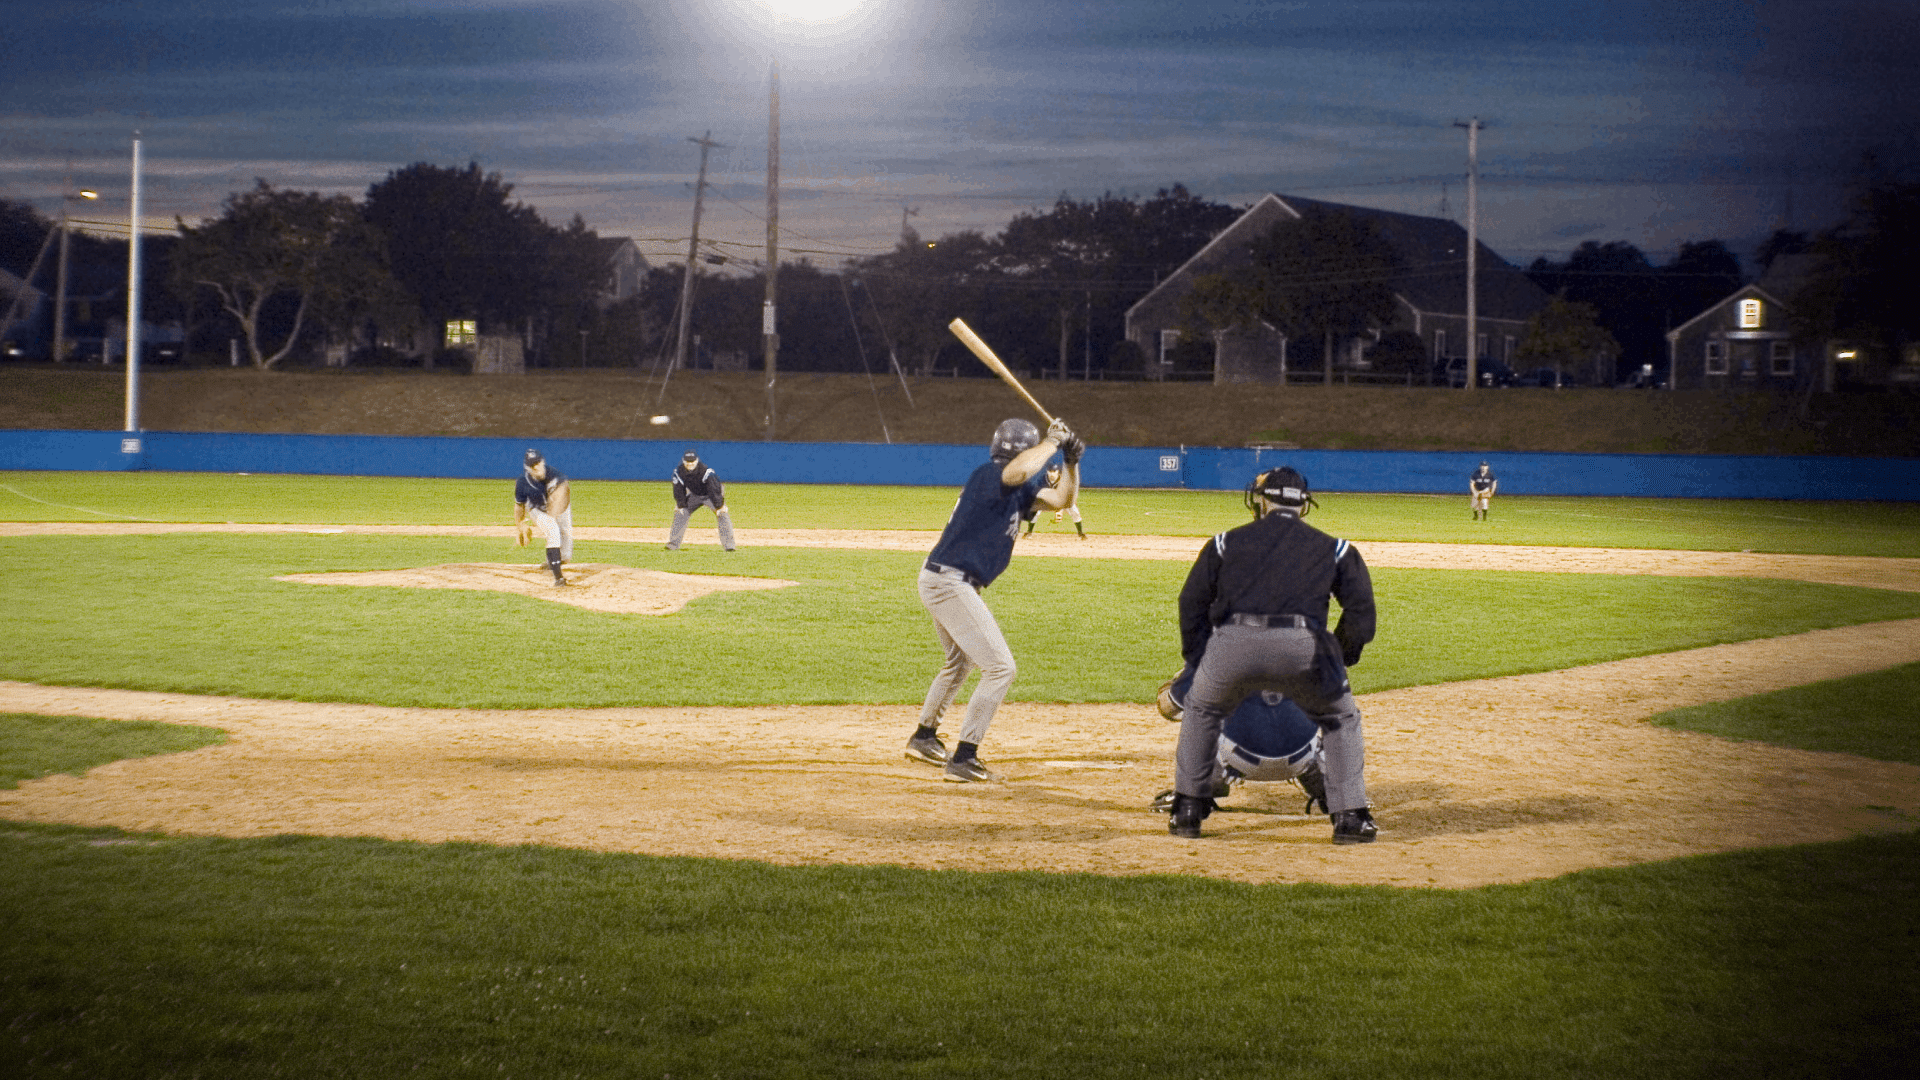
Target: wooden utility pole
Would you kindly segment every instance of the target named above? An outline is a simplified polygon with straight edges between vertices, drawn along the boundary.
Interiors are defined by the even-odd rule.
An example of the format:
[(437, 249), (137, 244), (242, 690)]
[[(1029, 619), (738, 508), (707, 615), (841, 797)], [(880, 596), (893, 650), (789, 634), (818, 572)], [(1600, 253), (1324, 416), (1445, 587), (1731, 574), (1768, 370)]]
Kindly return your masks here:
[(776, 312), (778, 263), (779, 113), (777, 56), (770, 63), (769, 131), (767, 165), (767, 215), (765, 285), (765, 298), (763, 304), (763, 333), (767, 399), (766, 440), (773, 441), (776, 434), (776, 396), (778, 340)]
[(710, 129), (702, 138), (687, 138), (701, 147), (699, 172), (697, 180), (690, 238), (681, 298), (677, 317), (678, 333), (674, 365), (669, 370), (685, 368), (688, 358), (690, 313), (693, 295), (705, 179), (710, 150), (722, 146), (710, 140)]
[(1482, 125), (1476, 116), (1468, 123), (1455, 122), (1454, 126), (1467, 129), (1469, 133), (1469, 168), (1467, 190), (1468, 237), (1466, 291), (1466, 329), (1467, 345), (1466, 388), (1472, 391), (1478, 383), (1477, 280), (1477, 135)]

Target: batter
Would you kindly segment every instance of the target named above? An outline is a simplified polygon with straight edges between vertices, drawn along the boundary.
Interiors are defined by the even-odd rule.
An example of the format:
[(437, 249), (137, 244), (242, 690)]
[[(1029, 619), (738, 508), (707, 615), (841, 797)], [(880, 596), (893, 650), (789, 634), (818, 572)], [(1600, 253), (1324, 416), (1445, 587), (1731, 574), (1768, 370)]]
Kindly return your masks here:
[[(945, 780), (957, 782), (993, 781), (1001, 778), (978, 759), (977, 749), (1017, 672), (1008, 643), (980, 593), (1007, 568), (1024, 517), (1036, 503), (1051, 510), (1071, 506), (1079, 487), (1079, 461), (1085, 445), (1059, 420), (1052, 422), (1044, 438), (1030, 421), (1011, 419), (1000, 424), (989, 443), (990, 461), (977, 467), (969, 477), (940, 538), (918, 576), (918, 593), (934, 624), (945, 659), (928, 690), (918, 726), (906, 747), (907, 758), (943, 766)], [(939, 726), (966, 679), (977, 667), (982, 675), (971, 696), (957, 745), (950, 757), (938, 735)], [(1044, 469), (1058, 450), (1066, 463), (1059, 487), (1045, 487)]]

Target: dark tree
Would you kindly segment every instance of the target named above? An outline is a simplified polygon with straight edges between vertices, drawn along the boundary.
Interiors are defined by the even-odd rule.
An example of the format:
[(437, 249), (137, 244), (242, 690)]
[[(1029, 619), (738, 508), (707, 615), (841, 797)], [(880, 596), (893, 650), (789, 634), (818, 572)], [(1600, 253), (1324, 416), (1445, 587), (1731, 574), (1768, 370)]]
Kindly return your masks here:
[(1540, 257), (1528, 269), (1528, 277), (1549, 294), (1563, 294), (1568, 300), (1593, 306), (1599, 323), (1613, 335), (1621, 349), (1612, 378), (1618, 380), (1626, 370), (1637, 370), (1642, 363), (1665, 364), (1665, 331), (1699, 312), (1680, 312), (1679, 306), (1665, 294), (1661, 280), (1643, 253), (1626, 241), (1607, 242), (1585, 241), (1561, 264)]
[(484, 330), (506, 324), (513, 327), (551, 302), (553, 291), (543, 279), (549, 270), (550, 230), (531, 207), (511, 200), (512, 187), (496, 173), (484, 174), (476, 162), (461, 170), (416, 162), (368, 188), (364, 216), (385, 235), (392, 275), (410, 292), (431, 327), (443, 327), (449, 319), (476, 319)]
[(1753, 263), (1759, 268), (1761, 276), (1765, 276), (1780, 258), (1802, 254), (1810, 250), (1811, 242), (1807, 232), (1776, 229), (1756, 250)]
[(1899, 363), (1906, 351), (1920, 342), (1920, 303), (1914, 302), (1917, 276), (1911, 266), (1915, 251), (1920, 250), (1920, 184), (1875, 180), (1864, 184), (1853, 200), (1848, 220), (1820, 235), (1810, 247), (1817, 260), (1813, 273), (1791, 301), (1801, 337), (1812, 341), (1846, 337), (1872, 346), (1873, 364)]
[[(228, 197), (222, 214), (195, 227), (180, 223), (182, 237), (171, 261), (177, 286), (210, 290), (240, 327), (254, 367), (274, 368), (294, 350), (308, 317), (339, 323), (371, 303), (389, 287), (380, 258), (380, 239), (349, 197), (275, 189), (262, 179), (253, 190)], [(291, 323), (275, 348), (263, 343), (263, 316), (275, 300), (292, 306)]]
[(1660, 269), (1666, 300), (1676, 313), (1675, 323), (1687, 321), (1721, 301), (1745, 283), (1738, 260), (1722, 241), (1716, 240), (1683, 243), (1672, 261)]

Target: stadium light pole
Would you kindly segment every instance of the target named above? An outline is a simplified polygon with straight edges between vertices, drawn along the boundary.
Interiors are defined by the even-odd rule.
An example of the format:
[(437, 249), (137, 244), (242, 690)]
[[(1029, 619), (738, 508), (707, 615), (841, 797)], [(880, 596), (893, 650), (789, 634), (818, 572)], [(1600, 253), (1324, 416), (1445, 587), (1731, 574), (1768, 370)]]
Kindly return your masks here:
[(821, 26), (845, 20), (859, 8), (865, 0), (759, 0), (769, 16), (769, 116), (766, 182), (767, 196), (765, 289), (762, 313), (763, 350), (767, 400), (766, 440), (775, 440), (777, 427), (777, 376), (779, 341), (777, 330), (777, 282), (779, 266), (778, 227), (779, 205), (780, 125), (778, 33), (782, 25)]

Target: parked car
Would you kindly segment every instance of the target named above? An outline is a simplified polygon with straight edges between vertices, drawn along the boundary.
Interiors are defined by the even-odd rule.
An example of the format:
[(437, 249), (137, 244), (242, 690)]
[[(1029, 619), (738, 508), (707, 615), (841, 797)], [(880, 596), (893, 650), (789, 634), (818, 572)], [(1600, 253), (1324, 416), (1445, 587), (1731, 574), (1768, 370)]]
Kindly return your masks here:
[[(1482, 358), (1476, 366), (1479, 385), (1483, 387), (1510, 387), (1518, 384), (1518, 376), (1509, 366), (1499, 361)], [(1466, 383), (1467, 357), (1455, 357), (1448, 360), (1444, 372), (1444, 378), (1447, 385), (1454, 388), (1464, 387)]]
[(1578, 376), (1570, 372), (1557, 372), (1553, 369), (1544, 367), (1530, 370), (1521, 376), (1519, 385), (1528, 387), (1555, 388), (1571, 387), (1581, 385)]

